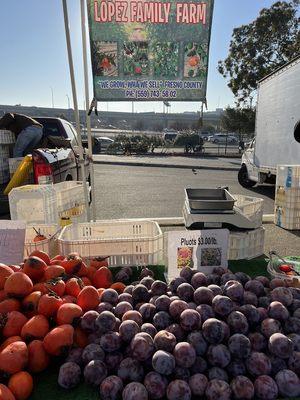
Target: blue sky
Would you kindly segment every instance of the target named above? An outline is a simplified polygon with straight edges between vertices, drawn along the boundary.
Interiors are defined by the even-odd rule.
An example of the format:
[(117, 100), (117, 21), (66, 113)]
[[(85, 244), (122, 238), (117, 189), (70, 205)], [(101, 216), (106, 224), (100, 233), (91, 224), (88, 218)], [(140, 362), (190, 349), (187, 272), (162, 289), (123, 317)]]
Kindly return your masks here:
[[(0, 104), (15, 104), (43, 106), (51, 106), (51, 88), (53, 89), (55, 106), (67, 108), (68, 103), (67, 94), (71, 98), (71, 90), (68, 66), (61, 0), (2, 0), (0, 6)], [(233, 103), (234, 99), (223, 78), (217, 71), (217, 61), (226, 57), (233, 28), (251, 22), (263, 7), (269, 7), (275, 0), (215, 0), (215, 5), (211, 44), (207, 99), (209, 109), (213, 110), (217, 107), (224, 107)], [(83, 108), (84, 102), (83, 75), (80, 16), (80, 0), (68, 0), (68, 4), (77, 87), (79, 107)], [(194, 102), (172, 103), (171, 112), (198, 111), (201, 104)], [(111, 103), (100, 103), (98, 108), (104, 110), (131, 111), (131, 103)], [(151, 102), (147, 103), (135, 103), (135, 111), (162, 111), (162, 103)]]

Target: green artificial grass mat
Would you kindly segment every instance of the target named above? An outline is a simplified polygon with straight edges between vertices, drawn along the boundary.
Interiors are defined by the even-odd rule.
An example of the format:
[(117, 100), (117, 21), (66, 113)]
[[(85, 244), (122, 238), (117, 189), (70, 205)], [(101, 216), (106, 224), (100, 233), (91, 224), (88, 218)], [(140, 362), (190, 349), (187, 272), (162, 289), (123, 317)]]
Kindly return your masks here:
[(269, 259), (263, 258), (257, 258), (259, 259), (251, 260), (239, 260), (229, 261), (228, 264), (229, 269), (233, 272), (244, 272), (253, 278), (257, 276), (263, 276), (270, 277), (270, 276), (267, 270), (267, 266), (269, 261)]
[[(74, 389), (70, 390), (65, 390), (59, 387), (57, 381), (59, 366), (52, 365), (52, 366), (42, 373), (34, 377), (34, 381), (35, 381), (33, 394), (31, 395), (30, 400), (100, 400), (99, 388), (94, 388), (83, 383), (82, 383)], [(229, 268), (234, 272), (242, 271), (252, 277), (264, 275), (264, 276), (268, 276), (267, 268), (268, 260), (269, 259), (261, 258), (260, 259), (250, 260), (229, 261)], [(155, 273), (155, 279), (165, 280), (165, 267), (161, 265), (159, 266), (152, 266), (148, 267)], [(132, 282), (133, 281), (137, 280), (141, 270), (141, 267), (133, 268)], [(114, 274), (120, 269), (118, 268), (112, 268), (113, 274)], [(300, 400), (300, 398), (296, 398), (295, 400)]]

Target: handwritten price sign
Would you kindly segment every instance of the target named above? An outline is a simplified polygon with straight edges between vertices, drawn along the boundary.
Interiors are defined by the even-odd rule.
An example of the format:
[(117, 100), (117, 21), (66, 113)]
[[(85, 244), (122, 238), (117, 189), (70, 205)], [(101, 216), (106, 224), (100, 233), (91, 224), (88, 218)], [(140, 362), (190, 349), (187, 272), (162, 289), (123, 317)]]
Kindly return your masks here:
[(2, 220), (0, 223), (0, 262), (9, 265), (20, 264), (23, 260), (24, 248), (26, 227), (25, 222), (21, 221)]

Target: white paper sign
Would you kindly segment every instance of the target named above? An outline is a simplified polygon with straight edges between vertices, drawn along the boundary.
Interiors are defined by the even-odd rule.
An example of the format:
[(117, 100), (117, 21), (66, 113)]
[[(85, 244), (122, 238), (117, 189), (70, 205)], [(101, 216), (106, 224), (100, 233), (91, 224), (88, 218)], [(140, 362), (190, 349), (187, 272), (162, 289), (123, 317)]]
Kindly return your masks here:
[(23, 260), (25, 237), (26, 225), (24, 221), (0, 220), (0, 262), (9, 265), (13, 265), (21, 263)]
[(227, 268), (228, 260), (229, 230), (227, 229), (213, 229), (215, 230), (188, 231), (174, 231), (168, 232), (168, 274), (169, 280), (179, 275), (180, 271), (183, 267), (187, 266), (205, 273), (211, 273), (214, 267), (221, 266)]

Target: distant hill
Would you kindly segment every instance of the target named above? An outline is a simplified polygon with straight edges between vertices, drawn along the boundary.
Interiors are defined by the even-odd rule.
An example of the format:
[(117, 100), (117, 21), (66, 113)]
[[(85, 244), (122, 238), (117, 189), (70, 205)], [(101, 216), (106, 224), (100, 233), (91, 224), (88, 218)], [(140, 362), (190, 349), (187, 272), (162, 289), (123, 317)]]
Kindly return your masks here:
[[(97, 128), (122, 129), (149, 130), (161, 131), (166, 127), (178, 130), (192, 128), (196, 129), (199, 122), (200, 113), (193, 112), (175, 113), (170, 113), (166, 114), (162, 113), (147, 112), (137, 113), (104, 111), (100, 110), (97, 117), (93, 111), (91, 118), (91, 123), (92, 127)], [(75, 118), (73, 109), (53, 108), (37, 107), (33, 106), (11, 105), (0, 105), (0, 117), (7, 112), (14, 112), (28, 115), (33, 117), (38, 116), (58, 117), (66, 119), (74, 124)], [(218, 108), (215, 112), (204, 112), (203, 121), (204, 125), (216, 128), (220, 125), (220, 120), (223, 110)], [(85, 111), (80, 109), (80, 123), (85, 126)]]

